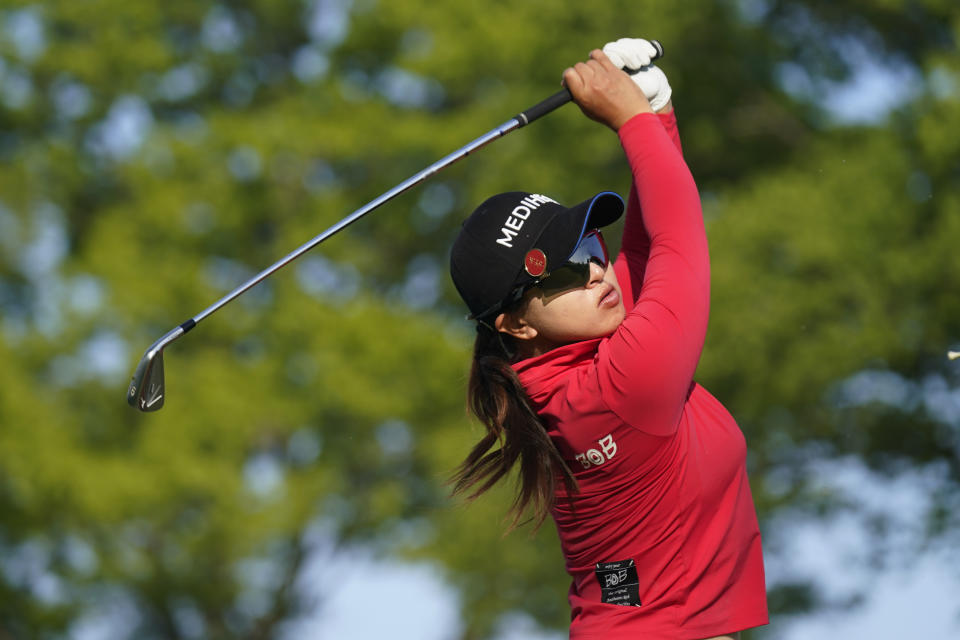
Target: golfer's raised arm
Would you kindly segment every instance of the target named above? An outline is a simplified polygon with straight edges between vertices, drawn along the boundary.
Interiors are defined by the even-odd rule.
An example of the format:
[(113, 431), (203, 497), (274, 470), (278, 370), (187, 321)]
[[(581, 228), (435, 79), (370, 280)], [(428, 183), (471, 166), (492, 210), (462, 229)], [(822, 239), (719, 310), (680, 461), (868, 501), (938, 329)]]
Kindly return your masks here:
[(600, 382), (606, 401), (624, 420), (654, 434), (666, 435), (676, 429), (703, 346), (709, 310), (709, 257), (699, 197), (694, 181), (679, 151), (657, 116), (641, 113), (630, 119), (618, 131), (633, 173), (642, 221), (649, 238), (649, 252), (636, 304), (601, 353)]

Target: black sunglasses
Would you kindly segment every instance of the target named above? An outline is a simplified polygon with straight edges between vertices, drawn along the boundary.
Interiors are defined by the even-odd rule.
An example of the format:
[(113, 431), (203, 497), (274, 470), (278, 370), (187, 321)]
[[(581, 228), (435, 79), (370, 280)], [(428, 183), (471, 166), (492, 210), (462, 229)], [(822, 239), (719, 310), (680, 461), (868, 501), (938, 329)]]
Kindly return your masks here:
[(605, 270), (609, 262), (608, 251), (601, 233), (598, 229), (594, 229), (585, 234), (569, 259), (555, 270), (548, 272), (530, 284), (525, 286), (525, 290), (536, 287), (542, 290), (545, 296), (552, 296), (570, 290), (586, 286), (590, 280), (591, 264), (595, 263)]
[(533, 281), (516, 287), (501, 304), (497, 305), (494, 310), (506, 309), (519, 301), (527, 291), (533, 288), (539, 288), (547, 298), (567, 291), (586, 286), (590, 280), (590, 265), (595, 262), (605, 270), (609, 262), (608, 251), (600, 230), (594, 229), (585, 234), (568, 260), (552, 271), (548, 271)]
[(609, 254), (601, 232), (597, 229), (593, 229), (582, 236), (580, 242), (568, 260), (557, 268), (542, 275), (532, 282), (526, 283), (517, 287), (501, 302), (480, 314), (468, 316), (468, 319), (481, 319), (508, 308), (518, 302), (529, 289), (540, 288), (545, 297), (551, 297), (566, 291), (586, 286), (590, 281), (590, 265), (594, 262), (605, 270), (609, 263)]

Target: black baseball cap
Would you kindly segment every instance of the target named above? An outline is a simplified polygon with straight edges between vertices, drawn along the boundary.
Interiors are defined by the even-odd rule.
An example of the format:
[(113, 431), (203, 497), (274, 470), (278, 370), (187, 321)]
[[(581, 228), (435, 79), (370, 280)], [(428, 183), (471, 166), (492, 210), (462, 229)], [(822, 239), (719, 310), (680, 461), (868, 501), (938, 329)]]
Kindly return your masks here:
[(451, 250), (450, 267), (453, 282), (474, 319), (485, 320), (500, 312), (512, 293), (566, 262), (574, 252), (586, 231), (611, 224), (622, 215), (625, 206), (622, 198), (614, 192), (605, 191), (569, 208), (544, 195), (515, 191), (496, 195), (482, 202), (463, 224)]

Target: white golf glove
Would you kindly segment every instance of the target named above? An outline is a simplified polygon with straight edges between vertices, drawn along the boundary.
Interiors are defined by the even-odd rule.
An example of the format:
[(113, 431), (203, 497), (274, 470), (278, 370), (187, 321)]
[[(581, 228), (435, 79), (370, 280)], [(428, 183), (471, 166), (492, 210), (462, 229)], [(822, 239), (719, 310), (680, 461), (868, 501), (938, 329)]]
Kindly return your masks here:
[(614, 65), (631, 73), (631, 77), (644, 93), (648, 100), (652, 109), (656, 112), (663, 108), (670, 101), (672, 90), (663, 71), (651, 63), (652, 59), (657, 55), (658, 51), (648, 40), (635, 38), (622, 38), (614, 42), (607, 43), (602, 50)]

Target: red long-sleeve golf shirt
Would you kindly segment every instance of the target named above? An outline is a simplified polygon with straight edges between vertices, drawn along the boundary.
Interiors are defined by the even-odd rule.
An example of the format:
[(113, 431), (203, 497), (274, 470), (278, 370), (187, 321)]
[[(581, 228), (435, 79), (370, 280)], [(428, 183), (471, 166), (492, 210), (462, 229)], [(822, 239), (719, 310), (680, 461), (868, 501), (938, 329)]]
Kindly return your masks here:
[(571, 506), (561, 483), (553, 512), (569, 574), (573, 579), (569, 595), (572, 612), (570, 636), (579, 640), (672, 640), (706, 638), (768, 623), (760, 534), (746, 472), (746, 449), (743, 434), (726, 409), (693, 379), (705, 338), (709, 307), (709, 256), (697, 188), (682, 157), (674, 115), (638, 114), (618, 131), (635, 180), (628, 202), (621, 252), (614, 265), (628, 313), (619, 328), (609, 337), (570, 344), (514, 365), (553, 441), (578, 480), (579, 490)]

